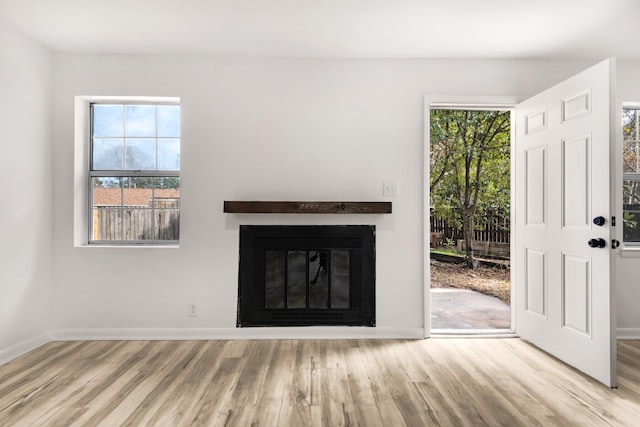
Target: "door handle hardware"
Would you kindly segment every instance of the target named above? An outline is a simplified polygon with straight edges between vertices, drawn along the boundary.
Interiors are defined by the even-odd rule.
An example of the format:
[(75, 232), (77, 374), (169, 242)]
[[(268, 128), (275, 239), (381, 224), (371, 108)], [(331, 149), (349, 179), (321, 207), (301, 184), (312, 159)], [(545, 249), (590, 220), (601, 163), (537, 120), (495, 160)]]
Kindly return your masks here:
[(614, 239), (612, 241), (612, 248), (615, 249), (619, 247), (620, 246), (620, 242), (618, 240)]
[(591, 239), (588, 241), (588, 245), (593, 248), (604, 248), (606, 245), (606, 241), (602, 238), (593, 238), (595, 239)]
[(598, 226), (602, 226), (604, 225), (606, 221), (604, 217), (602, 216), (598, 216), (593, 219), (593, 223)]

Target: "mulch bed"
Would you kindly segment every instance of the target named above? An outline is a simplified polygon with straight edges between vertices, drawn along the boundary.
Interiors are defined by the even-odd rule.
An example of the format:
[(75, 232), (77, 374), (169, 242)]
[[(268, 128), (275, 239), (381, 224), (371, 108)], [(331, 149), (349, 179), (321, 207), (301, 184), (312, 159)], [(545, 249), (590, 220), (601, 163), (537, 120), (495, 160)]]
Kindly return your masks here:
[(476, 269), (467, 269), (464, 264), (455, 264), (431, 260), (431, 288), (456, 288), (473, 290), (488, 295), (496, 297), (508, 304), (510, 303), (510, 270), (503, 268), (497, 268), (481, 266)]

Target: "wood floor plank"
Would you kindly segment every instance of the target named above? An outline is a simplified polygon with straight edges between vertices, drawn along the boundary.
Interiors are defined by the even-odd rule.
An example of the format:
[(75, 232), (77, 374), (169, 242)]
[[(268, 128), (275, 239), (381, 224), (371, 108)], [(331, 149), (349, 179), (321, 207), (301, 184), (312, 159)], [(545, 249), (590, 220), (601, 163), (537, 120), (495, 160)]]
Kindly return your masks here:
[(282, 406), (283, 396), (286, 391), (290, 373), (291, 367), (282, 362), (292, 353), (292, 346), (293, 342), (290, 340), (277, 340), (273, 342), (273, 349), (269, 364), (266, 368), (265, 378), (256, 403), (257, 412), (262, 417), (253, 421), (260, 423), (258, 425), (278, 425)]
[(387, 364), (384, 360), (384, 354), (385, 347), (396, 345), (396, 340), (386, 342), (370, 341), (365, 341), (361, 342), (363, 359), (366, 370), (371, 382), (373, 396), (383, 425), (406, 425), (401, 408), (397, 407), (394, 391), (396, 390), (394, 378), (389, 378), (388, 372), (386, 368)]
[(405, 366), (408, 373), (412, 371), (411, 378), (416, 391), (422, 399), (430, 418), (435, 426), (457, 426), (464, 425), (458, 406), (462, 403), (457, 398), (453, 390), (459, 388), (456, 384), (452, 384), (446, 374), (437, 363), (430, 352), (426, 352), (416, 341), (416, 345), (405, 348), (405, 357), (400, 358), (400, 362)]
[(196, 406), (197, 411), (192, 418), (192, 425), (211, 425), (215, 420), (226, 419), (227, 415), (232, 409), (233, 403), (231, 400), (231, 395), (243, 365), (243, 360), (236, 358), (223, 358), (209, 384), (205, 387), (200, 396), (196, 396), (198, 403)]
[(424, 426), (640, 426), (640, 340), (622, 341), (618, 344), (619, 388), (611, 390), (520, 339), (430, 339), (426, 340), (255, 340), (233, 341), (97, 341), (50, 343), (0, 367), (0, 426), (144, 426)]
[(360, 425), (375, 426), (383, 426), (381, 416), (374, 392), (375, 387), (367, 371), (364, 357), (363, 350), (358, 341), (353, 341), (351, 346), (347, 348), (344, 354), (345, 373), (347, 380), (346, 384), (348, 393), (347, 399), (351, 402), (357, 402), (353, 407), (353, 417)]
[(442, 341), (442, 345), (434, 346), (429, 346), (428, 350), (433, 360), (438, 361), (435, 371), (438, 376), (438, 381), (439, 387), (448, 396), (447, 400), (457, 416), (462, 421), (462, 425), (471, 425), (474, 423), (481, 425), (494, 425), (496, 422), (494, 414), (484, 408), (483, 395), (475, 396), (472, 392), (473, 383), (472, 379), (456, 361), (450, 351), (459, 351), (459, 349), (450, 350), (446, 346), (450, 341)]

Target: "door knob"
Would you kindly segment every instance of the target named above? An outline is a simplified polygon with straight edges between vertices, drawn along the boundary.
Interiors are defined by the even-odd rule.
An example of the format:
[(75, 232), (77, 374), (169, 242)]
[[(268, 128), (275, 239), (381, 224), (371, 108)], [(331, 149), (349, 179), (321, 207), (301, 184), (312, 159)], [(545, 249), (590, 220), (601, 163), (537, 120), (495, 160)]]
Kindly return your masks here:
[(602, 216), (598, 216), (593, 219), (593, 223), (598, 226), (602, 226), (604, 225), (606, 221), (604, 217)]
[(602, 238), (593, 238), (595, 239), (591, 239), (588, 241), (588, 245), (593, 248), (604, 248), (606, 245), (606, 241)]

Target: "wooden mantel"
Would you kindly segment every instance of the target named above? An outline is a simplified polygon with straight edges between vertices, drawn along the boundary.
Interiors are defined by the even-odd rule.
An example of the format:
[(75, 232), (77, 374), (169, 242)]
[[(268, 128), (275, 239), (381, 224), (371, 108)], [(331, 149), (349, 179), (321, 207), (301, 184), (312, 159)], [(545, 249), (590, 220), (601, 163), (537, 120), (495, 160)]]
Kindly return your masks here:
[(365, 202), (331, 201), (327, 202), (311, 201), (224, 201), (224, 213), (248, 213), (255, 214), (264, 213), (275, 214), (279, 213), (288, 214), (388, 214), (392, 213), (392, 202)]

